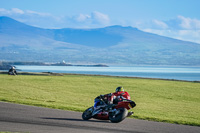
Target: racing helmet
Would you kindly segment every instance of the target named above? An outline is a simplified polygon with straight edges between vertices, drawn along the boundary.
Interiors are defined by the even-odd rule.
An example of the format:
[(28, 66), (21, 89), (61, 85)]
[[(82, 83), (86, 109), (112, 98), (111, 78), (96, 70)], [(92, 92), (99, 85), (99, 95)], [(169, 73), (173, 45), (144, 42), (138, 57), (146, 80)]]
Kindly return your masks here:
[(120, 87), (117, 87), (115, 92), (125, 91), (124, 90), (122, 86), (118, 86)]

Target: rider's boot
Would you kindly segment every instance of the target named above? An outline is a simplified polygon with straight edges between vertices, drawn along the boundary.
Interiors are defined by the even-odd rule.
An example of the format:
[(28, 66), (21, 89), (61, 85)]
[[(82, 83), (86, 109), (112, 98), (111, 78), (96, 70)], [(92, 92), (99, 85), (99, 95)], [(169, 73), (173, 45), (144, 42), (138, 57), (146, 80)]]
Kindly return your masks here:
[(127, 118), (128, 117), (134, 114), (134, 112), (130, 111), (132, 112), (128, 112)]

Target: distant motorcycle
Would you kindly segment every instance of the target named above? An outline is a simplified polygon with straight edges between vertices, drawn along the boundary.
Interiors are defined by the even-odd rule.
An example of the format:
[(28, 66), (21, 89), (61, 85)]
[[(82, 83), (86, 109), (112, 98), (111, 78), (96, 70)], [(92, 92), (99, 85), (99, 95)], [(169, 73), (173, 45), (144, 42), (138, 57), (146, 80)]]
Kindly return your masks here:
[(100, 100), (104, 103), (96, 108), (93, 106), (85, 110), (82, 115), (82, 119), (84, 120), (88, 120), (92, 118), (98, 119), (101, 120), (109, 120), (114, 123), (117, 123), (122, 121), (127, 117), (133, 114), (133, 112), (128, 113), (127, 109), (128, 110), (136, 106), (135, 102), (129, 99), (122, 99), (115, 104), (111, 104), (110, 106), (107, 105), (103, 97), (101, 96), (100, 95)]
[(17, 75), (17, 71), (16, 71), (15, 67), (11, 67), (8, 72), (8, 75)]

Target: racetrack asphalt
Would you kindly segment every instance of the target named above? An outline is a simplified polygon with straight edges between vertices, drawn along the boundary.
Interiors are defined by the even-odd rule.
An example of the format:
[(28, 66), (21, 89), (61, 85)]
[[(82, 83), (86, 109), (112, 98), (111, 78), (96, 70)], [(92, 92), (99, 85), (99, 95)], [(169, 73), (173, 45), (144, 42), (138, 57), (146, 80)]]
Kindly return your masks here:
[(68, 111), (38, 107), (9, 103), (4, 102), (0, 102), (0, 131), (18, 132), (39, 133), (89, 133), (117, 133), (121, 132), (128, 133), (196, 133), (200, 131), (200, 127), (196, 126), (181, 125), (150, 121), (126, 118), (125, 120), (119, 123), (112, 123), (108, 121), (105, 121), (93, 119), (86, 121), (82, 120), (82, 113), (78, 112)]

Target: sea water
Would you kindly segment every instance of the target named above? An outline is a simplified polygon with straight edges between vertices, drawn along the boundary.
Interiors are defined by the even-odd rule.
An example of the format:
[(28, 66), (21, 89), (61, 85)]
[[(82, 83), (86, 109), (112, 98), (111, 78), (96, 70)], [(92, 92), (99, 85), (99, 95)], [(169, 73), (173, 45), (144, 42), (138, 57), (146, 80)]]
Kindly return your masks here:
[(151, 78), (170, 79), (180, 80), (195, 81), (200, 81), (200, 67), (196, 67), (178, 66), (119, 66), (99, 67), (95, 67), (75, 66), (38, 66), (20, 65), (16, 65), (17, 69), (20, 69), (21, 71), (28, 72), (46, 72), (63, 73), (82, 74), (102, 75), (118, 76), (137, 77)]

